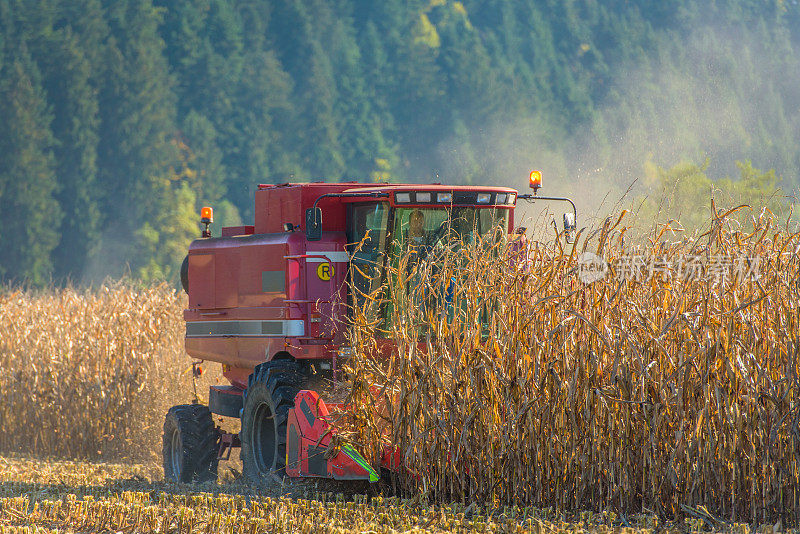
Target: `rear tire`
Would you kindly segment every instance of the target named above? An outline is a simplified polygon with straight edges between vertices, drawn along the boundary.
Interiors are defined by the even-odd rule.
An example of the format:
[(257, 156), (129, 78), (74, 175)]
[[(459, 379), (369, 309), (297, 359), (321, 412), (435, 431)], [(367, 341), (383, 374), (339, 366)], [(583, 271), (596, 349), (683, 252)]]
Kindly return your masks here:
[(217, 477), (218, 460), (217, 456), (219, 431), (215, 428), (211, 412), (206, 406), (198, 404), (180, 405), (170, 408), (165, 418), (162, 453), (165, 480), (184, 483), (216, 481)]
[(287, 424), (289, 411), (293, 409), (296, 395), (304, 387), (308, 377), (299, 364), (290, 360), (272, 360), (256, 366), (248, 381), (241, 421), (241, 455), (244, 473), (250, 481), (257, 484), (269, 482), (271, 473), (279, 477), (285, 476)]

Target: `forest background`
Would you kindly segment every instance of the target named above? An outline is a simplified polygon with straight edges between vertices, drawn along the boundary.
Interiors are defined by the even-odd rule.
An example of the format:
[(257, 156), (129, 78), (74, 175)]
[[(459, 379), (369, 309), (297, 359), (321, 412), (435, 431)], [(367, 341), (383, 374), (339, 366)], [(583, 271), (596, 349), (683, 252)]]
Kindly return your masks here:
[(788, 217), (800, 183), (800, 5), (797, 0), (405, 0), (0, 0), (0, 280), (35, 285), (86, 283), (127, 274), (145, 281), (175, 278), (189, 241), (198, 235), (198, 209), (202, 204), (215, 206), (217, 227), (253, 220), (252, 194), (257, 184), (310, 180), (400, 181), (506, 185), (523, 189), (530, 169), (542, 169), (548, 193), (575, 196), (582, 226), (619, 207), (632, 207), (646, 224), (679, 217), (688, 230), (708, 219), (708, 203), (768, 205), (780, 217)]

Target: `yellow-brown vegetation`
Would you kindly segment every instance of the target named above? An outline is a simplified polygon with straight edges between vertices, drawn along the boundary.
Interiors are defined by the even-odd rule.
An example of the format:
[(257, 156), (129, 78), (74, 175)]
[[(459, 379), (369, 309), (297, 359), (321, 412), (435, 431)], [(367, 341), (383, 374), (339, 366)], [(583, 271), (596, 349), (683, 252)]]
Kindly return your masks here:
[(167, 286), (139, 287), (117, 284), (92, 290), (65, 289), (40, 291), (6, 290), (0, 295), (0, 451), (22, 451), (35, 454), (73, 458), (152, 458), (159, 451), (164, 414), (170, 405), (190, 402), (192, 397), (190, 361), (183, 350), (183, 297)]
[(160, 477), (155, 468), (148, 465), (49, 462), (0, 455), (0, 534), (42, 534), (51, 532), (173, 534), (324, 533), (396, 533), (400, 532), (523, 533), (569, 532), (579, 534), (594, 532), (601, 534), (644, 534), (657, 530), (666, 534), (698, 532), (702, 529), (741, 534), (774, 532), (774, 524), (752, 529), (747, 525), (718, 523), (698, 509), (692, 517), (673, 523), (664, 523), (652, 514), (636, 514), (622, 518), (612, 512), (597, 513), (583, 512), (566, 517), (552, 509), (506, 506), (494, 508), (477, 504), (432, 506), (417, 499), (386, 498), (357, 495), (349, 497), (339, 493), (313, 492), (306, 498), (286, 498), (276, 494), (254, 495), (251, 488), (234, 484), (190, 486), (151, 481), (150, 476)]
[[(529, 267), (508, 261), (504, 243), (488, 243), (458, 251), (431, 251), (431, 261), (390, 265), (389, 284), (368, 298), (377, 304), (356, 308), (349, 336), (354, 351), (348, 364), (352, 386), (349, 437), (375, 460), (385, 444), (396, 443), (405, 464), (400, 482), (422, 501), (458, 502), (448, 512), (392, 501), (392, 513), (371, 508), (371, 503), (272, 501), (251, 506), (244, 497), (103, 491), (91, 500), (61, 496), (48, 502), (48, 487), (26, 489), (17, 482), (0, 482), (0, 528), (30, 524), (61, 529), (154, 532), (165, 525), (170, 532), (301, 530), (321, 520), (325, 531), (426, 529), (503, 530), (502, 509), (514, 510), (514, 527), (528, 532), (561, 527), (556, 519), (562, 511), (601, 510), (689, 519), (719, 529), (723, 520), (797, 523), (800, 506), (800, 391), (797, 353), (800, 346), (800, 238), (763, 215), (753, 217), (749, 231), (717, 212), (710, 232), (696, 238), (667, 241), (672, 232), (664, 228), (639, 245), (626, 244), (622, 219), (611, 219), (572, 246), (559, 241), (533, 242)], [(192, 400), (190, 361), (182, 350), (184, 296), (166, 286), (142, 287), (114, 285), (92, 290), (33, 291), (6, 289), (0, 296), (0, 450), (76, 458), (159, 459), (163, 415), (169, 406)], [(621, 280), (622, 259), (633, 256), (658, 259), (671, 267), (655, 275)], [(578, 257), (589, 250), (606, 259), (611, 269), (605, 278), (586, 284), (577, 279)], [(709, 276), (713, 258), (757, 258), (757, 279), (732, 266), (725, 277)], [(706, 273), (694, 280), (678, 274), (680, 260), (691, 257), (704, 258)], [(377, 363), (376, 330), (396, 343), (388, 360)], [(483, 503), (495, 516), (462, 517), (470, 502)], [(381, 317), (378, 304), (389, 296), (396, 303)], [(532, 506), (553, 507), (555, 516), (534, 514)], [(17, 516), (26, 509), (28, 523)]]
[[(630, 512), (649, 510), (670, 518), (702, 505), (721, 518), (756, 522), (776, 518), (796, 522), (800, 513), (800, 366), (800, 236), (772, 220), (767, 212), (751, 215), (748, 229), (725, 213), (715, 211), (708, 233), (670, 242), (674, 233), (665, 226), (636, 245), (626, 243), (623, 216), (608, 219), (598, 230), (580, 236), (575, 247), (558, 240), (532, 243), (529, 267), (508, 261), (505, 242), (488, 242), (439, 254), (434, 261), (413, 262), (411, 255), (393, 266), (387, 284), (366, 298), (375, 304), (357, 308), (351, 332), (351, 437), (377, 457), (384, 446), (395, 443), (405, 466), (400, 480), (406, 487), (440, 500), (472, 501)], [(579, 280), (580, 256), (587, 251), (605, 259), (610, 269), (604, 278), (587, 284)], [(625, 262), (632, 257), (648, 259), (640, 276), (626, 278)], [(388, 364), (376, 356), (382, 349), (374, 334), (387, 336), (395, 342)], [(694, 257), (704, 267), (693, 277), (684, 268)], [(382, 316), (376, 311), (386, 298), (398, 303)], [(665, 267), (650, 274), (651, 261)]]

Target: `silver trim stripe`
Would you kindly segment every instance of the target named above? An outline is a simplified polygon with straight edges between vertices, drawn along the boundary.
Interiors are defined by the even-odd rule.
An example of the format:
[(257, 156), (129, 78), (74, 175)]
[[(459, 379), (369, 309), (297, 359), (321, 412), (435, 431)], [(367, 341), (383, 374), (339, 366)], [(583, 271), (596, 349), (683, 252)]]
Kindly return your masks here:
[[(323, 255), (330, 259), (333, 263), (346, 263), (350, 261), (350, 258), (347, 252), (343, 251), (307, 251), (306, 255)], [(321, 263), (326, 262), (324, 258), (317, 257), (306, 258), (308, 263)]]
[(230, 320), (226, 321), (186, 321), (186, 337), (218, 337), (225, 336), (248, 337), (269, 337), (273, 336), (288, 337), (299, 337), (305, 335), (304, 320), (245, 320), (239, 321)]

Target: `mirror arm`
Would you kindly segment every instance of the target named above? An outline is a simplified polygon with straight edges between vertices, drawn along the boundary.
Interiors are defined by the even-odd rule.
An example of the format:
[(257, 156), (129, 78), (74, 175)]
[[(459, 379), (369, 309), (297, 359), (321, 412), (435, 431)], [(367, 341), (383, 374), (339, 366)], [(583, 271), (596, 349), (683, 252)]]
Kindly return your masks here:
[(572, 205), (575, 226), (577, 226), (577, 211), (575, 203), (570, 199), (566, 197), (554, 197), (540, 196), (533, 194), (524, 194), (517, 197), (518, 200), (525, 200), (531, 204), (537, 200), (556, 201), (563, 201), (568, 202)]

